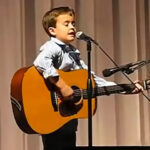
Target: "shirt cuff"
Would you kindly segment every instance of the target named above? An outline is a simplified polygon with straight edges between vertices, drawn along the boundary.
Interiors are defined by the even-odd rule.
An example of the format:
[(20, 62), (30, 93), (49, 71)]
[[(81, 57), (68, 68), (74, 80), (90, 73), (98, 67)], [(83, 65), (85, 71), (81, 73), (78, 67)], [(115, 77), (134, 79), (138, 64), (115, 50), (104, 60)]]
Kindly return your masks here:
[(54, 77), (59, 76), (59, 75), (56, 69), (55, 68), (52, 68), (48, 69), (44, 71), (43, 72), (43, 76), (46, 80), (48, 77)]

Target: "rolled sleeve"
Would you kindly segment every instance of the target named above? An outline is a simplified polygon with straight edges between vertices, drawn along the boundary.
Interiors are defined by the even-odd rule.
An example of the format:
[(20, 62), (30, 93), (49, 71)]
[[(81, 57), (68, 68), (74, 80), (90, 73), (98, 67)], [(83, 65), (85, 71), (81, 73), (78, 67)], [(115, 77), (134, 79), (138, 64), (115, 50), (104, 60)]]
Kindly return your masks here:
[(97, 87), (108, 86), (116, 85), (116, 83), (115, 82), (107, 81), (106, 80), (95, 75), (96, 74), (92, 72), (94, 78), (95, 84), (96, 82)]
[(56, 54), (56, 48), (54, 46), (52, 47), (46, 45), (46, 46), (41, 47), (39, 55), (38, 55), (33, 64), (34, 64), (35, 67), (42, 73), (44, 78), (47, 79), (48, 77), (52, 77), (59, 76), (59, 75), (56, 68), (54, 67), (53, 60)]
[[(107, 81), (104, 79), (96, 75), (95, 72), (91, 71), (91, 75), (92, 74), (97, 87), (108, 86), (116, 85), (116, 83), (115, 82)], [(83, 60), (80, 60), (81, 64), (83, 69), (88, 69), (87, 65), (85, 64)]]
[(56, 70), (52, 64), (52, 60), (51, 59), (47, 60), (49, 59), (45, 60), (47, 59), (42, 59), (42, 61), (38, 60), (34, 61), (34, 65), (39, 71), (40, 72), (42, 73), (44, 78), (46, 79), (51, 76), (51, 77), (58, 76), (59, 76), (58, 71), (57, 73), (57, 68)]
[(46, 80), (48, 77), (52, 77), (59, 76), (58, 72), (57, 71), (54, 67), (52, 67), (43, 71), (43, 76)]

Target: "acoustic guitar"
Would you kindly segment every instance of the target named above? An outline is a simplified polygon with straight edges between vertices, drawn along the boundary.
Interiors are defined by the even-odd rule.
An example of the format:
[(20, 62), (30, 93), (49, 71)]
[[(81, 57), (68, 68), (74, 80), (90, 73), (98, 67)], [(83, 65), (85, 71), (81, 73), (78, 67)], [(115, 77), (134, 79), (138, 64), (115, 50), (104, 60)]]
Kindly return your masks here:
[[(11, 82), (11, 102), (14, 116), (17, 124), (23, 132), (30, 134), (46, 134), (51, 133), (57, 130), (68, 122), (73, 119), (80, 118), (88, 118), (88, 100), (89, 92), (87, 89), (87, 81), (88, 75), (87, 70), (82, 70), (84, 69), (69, 72), (65, 72), (58, 70), (61, 77), (67, 84), (71, 86), (74, 91), (74, 99), (65, 101), (61, 99), (61, 95), (57, 92), (56, 88), (47, 81), (43, 77), (34, 66), (23, 68), (19, 69), (14, 75)], [(92, 115), (94, 115), (96, 111), (96, 105), (97, 103), (96, 96), (106, 95), (118, 93), (125, 92), (125, 91), (130, 93), (136, 86), (129, 84), (122, 84), (111, 86), (100, 87), (96, 87), (94, 81), (93, 76), (91, 76), (92, 82), (92, 88), (91, 93), (92, 101), (91, 99), (92, 105)], [(79, 105), (75, 105), (75, 102), (77, 102), (80, 101)]]

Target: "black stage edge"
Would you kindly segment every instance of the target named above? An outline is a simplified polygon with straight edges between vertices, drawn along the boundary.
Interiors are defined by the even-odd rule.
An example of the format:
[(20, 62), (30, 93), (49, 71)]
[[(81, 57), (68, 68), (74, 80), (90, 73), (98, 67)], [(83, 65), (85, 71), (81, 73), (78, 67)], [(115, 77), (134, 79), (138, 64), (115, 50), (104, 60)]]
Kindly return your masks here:
[(109, 149), (113, 150), (111, 149), (116, 150), (127, 150), (134, 149), (132, 150), (145, 149), (150, 150), (150, 146), (94, 146), (90, 147), (86, 146), (88, 147), (84, 146), (86, 147), (82, 146), (81, 147), (79, 146), (75, 147), (77, 148), (64, 149), (67, 150), (101, 150), (105, 149), (108, 150), (106, 149), (110, 150)]

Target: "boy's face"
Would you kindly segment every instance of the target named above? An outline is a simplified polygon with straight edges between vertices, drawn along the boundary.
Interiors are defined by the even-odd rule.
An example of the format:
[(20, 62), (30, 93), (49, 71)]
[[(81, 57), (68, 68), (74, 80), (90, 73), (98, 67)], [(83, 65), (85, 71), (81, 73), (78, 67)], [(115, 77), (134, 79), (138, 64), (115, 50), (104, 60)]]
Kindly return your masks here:
[(57, 17), (56, 25), (55, 29), (54, 27), (50, 27), (49, 31), (50, 31), (51, 34), (63, 42), (67, 44), (68, 44), (74, 40), (75, 38), (76, 29), (75, 28), (75, 19), (73, 14), (69, 14), (70, 13), (66, 14), (62, 14)]

